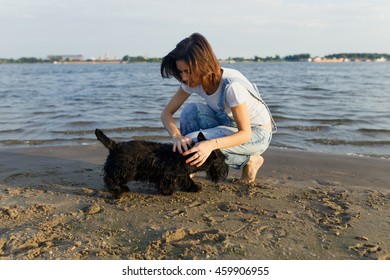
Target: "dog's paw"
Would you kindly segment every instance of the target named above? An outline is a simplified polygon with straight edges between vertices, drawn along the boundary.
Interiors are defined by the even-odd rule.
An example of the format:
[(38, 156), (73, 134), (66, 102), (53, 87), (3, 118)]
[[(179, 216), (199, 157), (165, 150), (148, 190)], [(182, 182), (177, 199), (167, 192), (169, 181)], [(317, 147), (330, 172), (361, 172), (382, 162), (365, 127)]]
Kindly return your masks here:
[(162, 189), (160, 188), (159, 190), (161, 194), (165, 196), (169, 196), (173, 194), (175, 192), (171, 189)]
[(121, 190), (121, 193), (128, 192), (129, 192), (129, 189), (127, 185), (121, 185), (120, 189), (121, 188), (120, 192)]
[(112, 198), (116, 200), (120, 198), (121, 196), (121, 192), (112, 192)]
[(198, 185), (194, 184), (186, 191), (191, 192), (198, 192), (202, 190), (202, 187)]

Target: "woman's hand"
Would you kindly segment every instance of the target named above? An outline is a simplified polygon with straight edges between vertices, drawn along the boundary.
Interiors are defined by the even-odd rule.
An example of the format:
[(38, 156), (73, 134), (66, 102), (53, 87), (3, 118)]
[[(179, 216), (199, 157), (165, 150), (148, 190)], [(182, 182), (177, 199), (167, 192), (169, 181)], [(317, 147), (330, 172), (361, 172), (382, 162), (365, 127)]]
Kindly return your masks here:
[(207, 159), (211, 153), (216, 147), (215, 148), (216, 142), (214, 141), (200, 141), (202, 142), (198, 142), (195, 146), (183, 153), (183, 157), (184, 156), (194, 153), (191, 157), (186, 160), (186, 163), (191, 165), (192, 166), (200, 167)]
[(174, 152), (178, 151), (181, 155), (182, 154), (188, 150), (192, 145), (192, 139), (184, 137), (185, 136), (179, 135), (174, 137), (173, 138), (173, 152)]

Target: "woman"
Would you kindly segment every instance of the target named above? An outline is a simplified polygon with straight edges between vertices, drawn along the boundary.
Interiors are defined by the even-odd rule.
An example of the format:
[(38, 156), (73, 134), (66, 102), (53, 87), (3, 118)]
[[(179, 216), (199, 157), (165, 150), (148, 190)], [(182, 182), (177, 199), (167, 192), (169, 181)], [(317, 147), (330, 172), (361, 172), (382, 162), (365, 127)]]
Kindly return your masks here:
[[(229, 166), (237, 169), (242, 168), (242, 175), (238, 182), (245, 184), (253, 184), (257, 173), (264, 161), (261, 155), (268, 147), (272, 136), (272, 128), (274, 124), (268, 108), (255, 87), (238, 71), (226, 68), (221, 68), (219, 62), (206, 38), (197, 32), (177, 44), (176, 48), (163, 58), (161, 65), (161, 74), (163, 78), (174, 77), (182, 84), (161, 113), (161, 120), (173, 140), (173, 151), (177, 150), (184, 155), (194, 153), (187, 161), (187, 163), (198, 167), (202, 165), (214, 149), (220, 149), (227, 157), (226, 162)], [(204, 98), (207, 104), (197, 103), (190, 103), (183, 108), (180, 117), (180, 131), (176, 126), (172, 116), (180, 108), (193, 92)], [(192, 146), (200, 129), (208, 140), (197, 143)]]

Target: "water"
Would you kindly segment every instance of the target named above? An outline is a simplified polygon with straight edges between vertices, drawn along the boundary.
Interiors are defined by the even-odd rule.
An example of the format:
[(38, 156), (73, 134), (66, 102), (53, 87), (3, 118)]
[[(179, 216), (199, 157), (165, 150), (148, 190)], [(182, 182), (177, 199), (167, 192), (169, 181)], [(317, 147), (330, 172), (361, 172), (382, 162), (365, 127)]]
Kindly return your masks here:
[[(26, 65), (0, 65), (0, 147), (13, 147), (63, 145), (75, 145), (96, 143), (94, 129), (98, 127), (104, 130), (108, 135), (120, 140), (133, 139), (147, 139), (166, 142), (171, 140), (160, 122), (160, 114), (165, 105), (178, 88), (178, 83), (173, 79), (162, 79), (159, 74), (159, 64), (78, 65), (24, 64)], [(390, 63), (380, 63), (238, 63), (222, 65), (240, 70), (253, 82), (257, 83), (277, 122), (278, 132), (273, 136), (272, 146), (331, 153), (354, 154), (390, 159)], [(200, 101), (194, 95), (189, 101)]]

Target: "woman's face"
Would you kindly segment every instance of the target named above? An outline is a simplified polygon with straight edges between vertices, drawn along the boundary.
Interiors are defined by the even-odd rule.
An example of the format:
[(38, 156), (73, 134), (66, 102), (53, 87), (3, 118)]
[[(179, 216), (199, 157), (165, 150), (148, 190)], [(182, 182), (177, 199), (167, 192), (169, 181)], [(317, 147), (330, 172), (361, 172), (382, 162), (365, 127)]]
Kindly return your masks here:
[(195, 87), (200, 85), (201, 83), (201, 78), (199, 77), (194, 76), (191, 72), (189, 68), (189, 65), (183, 60), (180, 60), (176, 61), (176, 66), (180, 73), (182, 81), (190, 87)]

